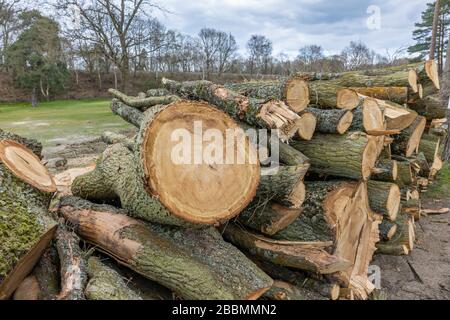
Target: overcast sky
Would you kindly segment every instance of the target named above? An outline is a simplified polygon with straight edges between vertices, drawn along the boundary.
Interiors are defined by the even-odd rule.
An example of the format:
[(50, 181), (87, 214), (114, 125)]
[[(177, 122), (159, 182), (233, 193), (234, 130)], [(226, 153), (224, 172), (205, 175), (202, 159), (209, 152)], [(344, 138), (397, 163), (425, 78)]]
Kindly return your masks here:
[[(352, 40), (360, 40), (379, 53), (386, 54), (386, 49), (393, 53), (396, 49), (413, 44), (412, 33), (415, 22), (419, 21), (420, 15), (430, 0), (155, 0), (172, 13), (170, 14), (156, 13), (160, 20), (169, 28), (193, 35), (197, 34), (202, 27), (210, 27), (233, 33), (240, 47), (240, 52), (245, 53), (246, 43), (252, 34), (263, 34), (272, 40), (274, 47), (274, 55), (284, 51), (292, 57), (297, 55), (298, 49), (305, 45), (316, 44), (321, 45), (328, 54), (338, 53)], [(379, 9), (381, 20), (376, 19)]]

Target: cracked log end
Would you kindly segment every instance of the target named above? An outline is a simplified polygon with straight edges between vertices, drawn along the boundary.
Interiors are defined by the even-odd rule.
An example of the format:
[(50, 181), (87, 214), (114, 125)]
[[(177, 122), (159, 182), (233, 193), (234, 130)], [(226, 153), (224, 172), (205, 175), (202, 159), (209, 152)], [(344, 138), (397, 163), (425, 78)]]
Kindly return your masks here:
[[(203, 102), (196, 102), (180, 101), (169, 106), (159, 113), (145, 130), (141, 146), (141, 161), (144, 172), (145, 183), (149, 192), (157, 197), (160, 202), (175, 215), (189, 222), (208, 224), (226, 220), (235, 216), (245, 208), (255, 196), (260, 177), (260, 170), (256, 151), (250, 143), (248, 139), (233, 119), (221, 111)], [(179, 154), (180, 145), (184, 156), (185, 149), (191, 153), (190, 162), (181, 164), (173, 159), (174, 153)], [(207, 141), (198, 136), (197, 124), (201, 124), (201, 129), (203, 134), (213, 130), (216, 134)], [(227, 132), (229, 130), (238, 130), (233, 142), (227, 141)], [(230, 165), (225, 161), (227, 153), (232, 153), (234, 159)], [(183, 134), (181, 138), (173, 139), (176, 130)], [(201, 160), (196, 156), (198, 148), (202, 148), (200, 154)], [(244, 160), (242, 165), (238, 160), (241, 155)], [(221, 160), (212, 155), (222, 154)], [(204, 158), (211, 154), (211, 159)]]
[(56, 191), (56, 186), (52, 177), (44, 166), (40, 162), (39, 158), (30, 150), (24, 146), (12, 140), (0, 140), (0, 160), (15, 176), (39, 190), (43, 192), (47, 192), (51, 193)]
[(307, 108), (310, 101), (309, 97), (310, 97), (309, 87), (307, 81), (294, 77), (286, 82), (285, 92), (286, 102), (293, 111), (297, 113), (302, 111)]
[(358, 94), (354, 90), (346, 89), (342, 89), (338, 91), (337, 96), (337, 108), (341, 109), (345, 109), (352, 110), (356, 108), (360, 105), (361, 100)]
[(348, 131), (348, 130), (352, 124), (353, 120), (353, 113), (350, 111), (348, 111), (342, 116), (337, 125), (337, 131), (339, 134), (343, 134)]
[(299, 124), (298, 136), (302, 139), (307, 141), (311, 140), (316, 130), (317, 121), (316, 116), (312, 113), (308, 112), (304, 112), (300, 117)]

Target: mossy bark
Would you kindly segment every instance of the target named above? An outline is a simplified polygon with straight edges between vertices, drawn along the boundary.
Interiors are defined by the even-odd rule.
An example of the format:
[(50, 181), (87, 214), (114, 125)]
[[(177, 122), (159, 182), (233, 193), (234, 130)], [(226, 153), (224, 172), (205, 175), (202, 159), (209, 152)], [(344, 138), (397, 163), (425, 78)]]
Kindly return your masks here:
[(393, 186), (398, 190), (398, 199), (395, 199), (400, 205), (401, 197), (399, 188), (394, 184), (386, 182), (383, 182), (371, 180), (368, 183), (368, 188), (369, 200), (371, 208), (377, 213), (381, 214), (387, 218), (393, 220), (397, 217), (399, 208), (398, 206), (396, 212), (390, 212), (389, 208), (391, 204), (389, 202), (395, 200), (390, 198)]
[(292, 301), (313, 300), (326, 300), (317, 294), (314, 294), (300, 287), (297, 287), (286, 282), (280, 281), (274, 281), (274, 283), (270, 290), (265, 293), (263, 297), (270, 300), (283, 301)]
[[(31, 271), (39, 256), (44, 250), (47, 244), (40, 244), (41, 240), (47, 237), (49, 242), (56, 228), (56, 224), (48, 210), (52, 194), (41, 192), (21, 180), (11, 173), (4, 165), (0, 163), (0, 276), (0, 299), (8, 297), (24, 278)], [(20, 261), (30, 253), (36, 251), (40, 251), (34, 262), (26, 266), (28, 270), (16, 284), (9, 283), (7, 278)]]
[(171, 289), (184, 299), (212, 300), (217, 299), (256, 299), (271, 287), (273, 280), (257, 267), (238, 250), (224, 241), (219, 233), (213, 227), (205, 230), (185, 229), (154, 224), (145, 224), (127, 216), (116, 213), (116, 209), (101, 212), (93, 210), (98, 208), (85, 201), (75, 198), (62, 198), (59, 206), (61, 214), (76, 227), (76, 232), (87, 241), (95, 244), (103, 251), (121, 263), (142, 275)]
[(401, 188), (412, 185), (413, 184), (415, 179), (413, 175), (413, 172), (411, 167), (411, 163), (408, 161), (399, 161), (397, 162), (398, 166), (398, 178), (396, 182)]
[(173, 96), (173, 95), (157, 97), (137, 98), (128, 96), (115, 89), (109, 89), (109, 93), (129, 106), (134, 108), (141, 109), (146, 109), (152, 107), (156, 105), (166, 105), (180, 100), (179, 96)]
[(88, 300), (143, 300), (142, 297), (129, 287), (120, 274), (115, 270), (105, 264), (97, 257), (92, 256), (88, 260), (88, 269), (89, 281), (87, 285), (85, 293)]
[(404, 130), (398, 135), (394, 135), (394, 141), (391, 145), (392, 152), (399, 155), (409, 157), (415, 152), (414, 145), (418, 147), (425, 127), (424, 121), (426, 121), (423, 116), (418, 116), (414, 122), (410, 126)]
[(439, 94), (435, 94), (427, 96), (422, 99), (418, 98), (414, 98), (410, 99), (408, 103), (409, 107), (417, 112), (421, 115), (426, 117), (428, 121), (432, 121), (434, 119), (441, 119), (446, 117), (447, 109)]
[(125, 104), (117, 99), (113, 99), (111, 105), (111, 109), (113, 113), (119, 116), (129, 123), (139, 128), (142, 122), (143, 118), (143, 114), (141, 111), (131, 107)]
[(310, 171), (317, 174), (324, 175), (356, 179), (368, 178), (367, 173), (363, 173), (364, 152), (369, 142), (368, 136), (362, 133), (348, 133), (350, 134), (338, 135), (316, 134), (314, 138), (310, 141), (292, 141), (291, 144), (294, 148), (300, 151), (308, 157), (311, 161), (311, 166)]
[(109, 131), (105, 131), (102, 135), (101, 137), (102, 141), (109, 145), (112, 145), (120, 143), (127, 147), (130, 151), (134, 151), (135, 143), (136, 143), (134, 139), (128, 138), (127, 136), (113, 132)]
[(389, 101), (403, 105), (403, 104), (407, 103), (408, 99), (408, 87), (388, 87), (382, 86), (384, 87), (353, 87), (347, 88), (354, 91), (359, 94), (377, 99)]
[(198, 81), (178, 82), (171, 80), (163, 79), (163, 84), (166, 89), (183, 97), (188, 99), (199, 100), (203, 100), (217, 107), (238, 121), (242, 121), (252, 126), (263, 128), (280, 130), (280, 137), (284, 142), (296, 135), (298, 130), (300, 117), (292, 111), (281, 101), (276, 100), (271, 101), (249, 98), (226, 88), (208, 81)]
[(159, 97), (166, 96), (170, 95), (170, 92), (168, 90), (161, 88), (157, 88), (159, 89), (151, 89), (146, 91), (146, 96), (149, 97)]
[(390, 240), (385, 242), (381, 242), (377, 244), (377, 253), (381, 254), (392, 255), (399, 255), (408, 254), (412, 250), (415, 239), (413, 223), (411, 221), (412, 217), (403, 214), (399, 216), (399, 218), (394, 222), (397, 226), (397, 230), (394, 236)]

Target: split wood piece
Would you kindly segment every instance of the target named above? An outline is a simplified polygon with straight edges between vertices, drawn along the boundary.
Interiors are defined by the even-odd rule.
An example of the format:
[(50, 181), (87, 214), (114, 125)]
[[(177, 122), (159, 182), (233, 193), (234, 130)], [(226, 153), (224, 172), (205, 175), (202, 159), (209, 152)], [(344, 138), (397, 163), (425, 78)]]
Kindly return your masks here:
[(422, 207), (420, 198), (418, 199), (411, 199), (407, 201), (404, 201), (402, 205), (402, 213), (413, 218), (415, 222), (416, 221), (420, 221), (422, 213)]
[(72, 197), (61, 198), (59, 210), (62, 215), (76, 227), (76, 232), (85, 240), (96, 245), (100, 249), (119, 262), (138, 273), (171, 289), (182, 298), (196, 300), (257, 299), (267, 291), (273, 284), (272, 279), (268, 276), (233, 246), (223, 241), (221, 235), (213, 228), (200, 230), (194, 229), (187, 229), (144, 223), (119, 213), (114, 207), (101, 206), (103, 211), (96, 211), (99, 207), (81, 199)]
[(396, 182), (396, 181), (398, 177), (398, 168), (397, 161), (395, 160), (386, 159), (383, 159), (379, 160), (376, 166), (372, 171), (372, 175), (371, 177), (372, 179), (377, 181), (392, 182)]
[(443, 162), (441, 159), (440, 146), (441, 148), (441, 139), (440, 137), (428, 134), (422, 136), (419, 147), (419, 152), (423, 153), (427, 161), (430, 166), (430, 171), (428, 177), (433, 178), (443, 167)]
[(418, 189), (416, 188), (411, 188), (405, 187), (401, 189), (402, 197), (402, 201), (416, 200), (420, 200), (420, 193)]
[(351, 87), (346, 89), (355, 91), (357, 94), (377, 99), (381, 100), (390, 101), (402, 105), (408, 103), (408, 87)]
[(450, 213), (450, 208), (440, 208), (438, 209), (425, 209), (421, 210), (421, 213), (425, 215), (439, 215), (446, 214)]
[(412, 124), (398, 135), (394, 136), (394, 143), (391, 145), (393, 153), (403, 156), (410, 157), (418, 150), (421, 138), (424, 132), (426, 125), (426, 117), (418, 116)]
[(171, 93), (167, 90), (163, 88), (159, 88), (157, 89), (151, 89), (146, 91), (146, 96), (149, 97), (156, 97), (169, 96), (170, 94)]
[(362, 131), (374, 136), (390, 134), (386, 132), (386, 124), (385, 120), (384, 113), (380, 107), (376, 99), (365, 97), (363, 97), (361, 106), (353, 111), (353, 121), (351, 126), (349, 130), (356, 131)]
[(421, 84), (424, 86), (431, 82), (436, 89), (440, 90), (440, 84), (438, 68), (436, 60), (429, 60), (423, 63), (422, 63), (416, 68), (411, 70), (411, 77), (417, 79), (417, 83)]
[[(144, 113), (134, 152), (121, 145), (114, 145), (107, 148), (98, 162), (95, 170), (85, 175), (76, 178), (72, 186), (73, 194), (87, 199), (101, 201), (119, 198), (123, 207), (131, 215), (152, 222), (182, 226), (211, 225), (231, 219), (240, 213), (251, 201), (256, 193), (260, 178), (260, 169), (256, 152), (243, 131), (229, 116), (203, 102), (193, 102), (181, 101), (170, 105), (150, 109)], [(233, 138), (244, 143), (233, 143), (233, 154), (241, 155), (244, 160), (243, 165), (237, 161), (227, 165), (225, 161), (214, 163), (201, 159), (183, 159), (179, 161), (172, 159), (173, 150), (186, 154), (181, 148), (187, 149), (190, 155), (193, 141), (197, 141), (195, 124), (202, 121), (202, 130), (214, 129), (226, 137), (226, 130), (235, 130), (238, 136)], [(215, 138), (213, 142), (199, 141), (200, 145), (203, 149), (212, 147), (227, 155), (227, 145)], [(183, 129), (190, 141), (173, 141), (172, 136), (174, 129)]]
[(331, 278), (343, 287), (353, 288), (358, 299), (367, 299), (367, 295), (374, 289), (367, 277), (368, 267), (375, 249), (375, 243), (379, 241), (378, 234), (378, 218), (374, 216), (370, 208), (366, 183), (362, 182), (338, 181), (331, 181), (327, 182), (307, 182), (307, 194), (302, 213), (293, 223), (273, 237), (279, 240), (302, 241), (327, 241), (333, 243), (332, 251), (333, 255), (345, 260), (352, 262), (351, 266), (345, 270), (336, 274)]
[(301, 118), (296, 113), (289, 109), (285, 103), (279, 100), (273, 100), (269, 101), (250, 98), (244, 96), (208, 81), (177, 82), (169, 79), (163, 79), (162, 82), (165, 88), (186, 98), (196, 100), (203, 100), (208, 102), (227, 113), (236, 120), (245, 122), (250, 125), (270, 129), (278, 129), (281, 140), (286, 141), (295, 136), (300, 128), (301, 122)]
[(22, 137), (18, 135), (0, 129), (0, 140), (11, 140), (23, 145), (32, 151), (37, 157), (41, 159), (42, 157), (42, 151), (43, 147), (41, 143), (36, 140)]
[(410, 186), (414, 184), (415, 180), (412, 169), (411, 164), (409, 161), (399, 161), (397, 162), (398, 170), (398, 178), (396, 182), (399, 186), (401, 188), (402, 188), (406, 186)]
[(398, 220), (395, 222), (397, 225), (397, 231), (391, 240), (386, 242), (380, 242), (377, 246), (377, 253), (381, 254), (390, 255), (406, 255), (410, 253), (414, 248), (415, 234), (413, 218), (407, 215), (400, 215)]
[(415, 111), (403, 106), (389, 101), (381, 100), (377, 100), (378, 105), (384, 113), (386, 121), (386, 130), (397, 130), (401, 131), (409, 127), (416, 119), (418, 115)]
[(55, 300), (60, 291), (58, 266), (59, 260), (57, 250), (50, 246), (44, 253), (30, 276), (24, 279), (20, 285), (14, 293), (13, 300)]
[[(423, 152), (419, 152), (414, 158), (416, 164), (420, 165), (419, 166), (420, 171), (418, 173), (418, 181), (419, 183), (419, 179), (424, 179), (428, 185), (428, 178), (430, 175), (430, 171), (431, 169), (430, 165), (427, 160)], [(419, 178), (421, 177), (427, 177), (427, 178)], [(423, 187), (423, 183), (422, 181), (422, 185)]]
[(428, 121), (432, 121), (433, 119), (446, 118), (447, 107), (438, 94), (437, 94), (427, 96), (422, 99), (418, 98), (413, 98), (408, 101), (408, 106), (417, 112), (421, 115), (426, 117)]
[(311, 140), (316, 130), (317, 122), (317, 120), (316, 115), (310, 112), (302, 112), (298, 115), (300, 116), (298, 133), (297, 135), (300, 139), (308, 141)]
[(388, 241), (392, 239), (396, 233), (398, 228), (397, 224), (394, 222), (387, 220), (384, 219), (380, 225), (379, 227), (380, 233), (380, 237), (381, 241)]
[(56, 233), (56, 246), (60, 260), (61, 290), (57, 298), (59, 300), (85, 300), (85, 295), (84, 293), (88, 279), (87, 272), (87, 263), (79, 244), (80, 239), (73, 233), (68, 231), (61, 222)]
[(268, 203), (264, 202), (264, 203), (252, 206), (252, 204), (239, 215), (238, 219), (240, 223), (264, 234), (270, 236), (280, 231), (285, 228), (295, 220), (300, 214), (302, 210), (301, 208), (296, 209), (288, 208), (276, 203), (270, 202)]
[(344, 109), (332, 109), (328, 110), (324, 109), (319, 109), (310, 107), (306, 111), (314, 114), (317, 120), (316, 131), (322, 133), (333, 133), (344, 134), (350, 127), (353, 121), (353, 114), (351, 111)]
[(327, 283), (326, 281), (312, 277), (297, 270), (295, 271), (290, 269), (270, 262), (262, 258), (257, 258), (253, 256), (249, 257), (265, 272), (274, 279), (282, 280), (309, 291), (315, 292), (324, 297), (331, 300), (337, 300), (339, 297), (340, 287), (335, 283)]
[(267, 100), (271, 99), (284, 101), (294, 112), (298, 113), (304, 110), (308, 105), (310, 101), (309, 98), (309, 90), (307, 82), (303, 77), (297, 77), (296, 76), (289, 78), (285, 78), (278, 81), (256, 82), (256, 81), (240, 83), (230, 84), (225, 85), (226, 88), (248, 97), (253, 98)]
[(75, 179), (79, 176), (86, 174), (95, 170), (96, 165), (94, 163), (86, 167), (68, 169), (58, 174), (54, 178), (58, 194), (59, 195), (71, 195), (71, 187)]
[(262, 296), (268, 300), (283, 301), (292, 301), (313, 300), (324, 300), (326, 299), (317, 294), (313, 294), (301, 288), (295, 286), (289, 283), (283, 281), (275, 280), (273, 285), (270, 290), (269, 290)]
[(391, 221), (395, 221), (399, 213), (400, 209), (401, 199), (401, 195), (400, 188), (395, 184), (386, 182), (374, 181), (372, 180), (368, 182), (368, 188), (369, 200), (371, 208), (376, 212), (383, 215)]
[(53, 237), (57, 226), (48, 211), (49, 204), (53, 194), (45, 191), (53, 191), (53, 179), (45, 168), (40, 163), (38, 157), (22, 145), (10, 140), (2, 140), (0, 144), (0, 217), (0, 244), (0, 299), (8, 299), (25, 278), (29, 275)]
[(127, 105), (134, 108), (141, 109), (146, 109), (156, 105), (165, 105), (173, 103), (178, 101), (181, 99), (177, 96), (173, 95), (158, 97), (150, 97), (142, 99), (128, 96), (121, 92), (117, 90), (113, 89), (109, 89), (108, 92), (121, 101)]
[(86, 287), (85, 293), (88, 300), (143, 300), (142, 297), (129, 287), (122, 276), (115, 270), (104, 263), (97, 257), (91, 256), (88, 260), (87, 268), (89, 277), (89, 281)]
[(132, 151), (134, 150), (135, 140), (127, 137), (127, 136), (113, 132), (109, 131), (105, 131), (101, 136), (102, 141), (107, 144), (110, 145), (120, 143), (124, 145), (129, 149)]
[(292, 141), (291, 144), (294, 148), (300, 151), (308, 157), (311, 161), (311, 166), (310, 171), (317, 174), (367, 180), (370, 176), (382, 147), (383, 142), (376, 137), (372, 137), (360, 132), (353, 132), (342, 135), (316, 134), (311, 141)]
[(249, 231), (240, 226), (231, 223), (223, 227), (223, 234), (226, 239), (235, 245), (245, 250), (255, 256), (265, 259), (278, 265), (309, 271), (321, 274), (329, 274), (348, 269), (352, 262), (327, 253), (327, 249), (333, 244), (330, 242), (310, 242), (288, 241), (281, 241), (273, 240)]

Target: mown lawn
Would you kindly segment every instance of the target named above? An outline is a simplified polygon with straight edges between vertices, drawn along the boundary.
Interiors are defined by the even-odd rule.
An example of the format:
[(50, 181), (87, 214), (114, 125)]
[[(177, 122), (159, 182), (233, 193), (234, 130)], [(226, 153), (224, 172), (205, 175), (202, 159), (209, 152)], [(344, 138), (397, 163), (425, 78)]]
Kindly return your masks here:
[(65, 143), (99, 135), (106, 130), (115, 131), (120, 131), (132, 127), (117, 116), (113, 115), (109, 107), (110, 100), (66, 100), (62, 101), (41, 102), (38, 107), (32, 108), (29, 103), (0, 104), (0, 128), (27, 137), (35, 138), (42, 142), (45, 146), (53, 146), (59, 143)]

